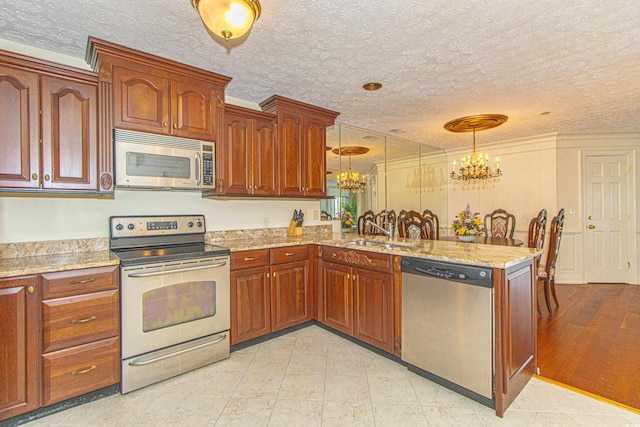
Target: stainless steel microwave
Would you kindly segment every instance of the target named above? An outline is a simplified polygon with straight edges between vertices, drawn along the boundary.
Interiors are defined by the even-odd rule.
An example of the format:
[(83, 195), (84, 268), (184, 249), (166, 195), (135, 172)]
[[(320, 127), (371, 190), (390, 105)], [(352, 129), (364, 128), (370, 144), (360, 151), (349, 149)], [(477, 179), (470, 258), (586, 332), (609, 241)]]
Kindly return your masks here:
[(211, 142), (131, 131), (127, 130), (114, 129), (115, 183), (117, 187), (160, 189), (195, 190), (215, 189), (215, 144)]

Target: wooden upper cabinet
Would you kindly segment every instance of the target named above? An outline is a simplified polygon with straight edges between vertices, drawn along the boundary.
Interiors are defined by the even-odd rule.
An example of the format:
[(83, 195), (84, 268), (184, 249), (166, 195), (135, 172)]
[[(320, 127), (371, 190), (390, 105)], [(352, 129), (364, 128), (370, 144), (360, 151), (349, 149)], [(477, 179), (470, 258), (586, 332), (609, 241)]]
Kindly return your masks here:
[(0, 64), (0, 116), (3, 124), (0, 128), (0, 187), (29, 188), (39, 188), (39, 77), (37, 73), (6, 66)]
[(180, 81), (171, 81), (171, 111), (172, 135), (177, 136), (197, 139), (212, 140), (217, 140), (215, 133), (217, 128), (217, 114), (216, 101), (218, 96), (222, 97), (222, 92), (214, 86), (205, 82), (198, 82), (191, 79), (188, 84)]
[[(4, 119), (0, 133), (0, 189), (32, 189), (95, 192), (100, 191), (98, 176), (112, 173), (111, 148), (98, 145), (98, 78), (96, 73), (64, 66), (17, 54), (0, 51), (0, 116)], [(102, 190), (112, 190), (112, 184), (107, 178)]]
[(50, 189), (97, 190), (97, 85), (74, 82), (65, 79), (43, 76), (41, 80), (42, 140), (42, 188)]
[(224, 104), (224, 89), (231, 78), (90, 37), (86, 60), (99, 73), (101, 88), (101, 102), (106, 111), (112, 111), (113, 115), (105, 114), (101, 119), (101, 125), (110, 131), (113, 127), (138, 131), (170, 135), (209, 141), (218, 141), (222, 136)]
[(225, 109), (225, 137), (217, 146), (218, 165), (217, 169), (218, 177), (217, 193), (231, 195), (249, 195), (272, 196), (277, 194), (276, 181), (276, 160), (275, 119), (273, 115), (239, 107), (228, 105)]
[(325, 158), (326, 138), (326, 127), (333, 125), (338, 113), (275, 95), (260, 104), (263, 110), (277, 115), (279, 178), (279, 194), (285, 196), (303, 196), (314, 197), (326, 195), (326, 162)]
[(114, 121), (113, 126), (117, 128), (170, 134), (169, 121), (169, 109), (170, 93), (169, 80), (150, 74), (114, 66), (113, 71), (114, 105)]
[(314, 117), (306, 117), (304, 129), (306, 133), (304, 141), (305, 143), (303, 152), (305, 157), (303, 163), (305, 166), (305, 195), (310, 196), (322, 196), (326, 195), (326, 128), (325, 121)]

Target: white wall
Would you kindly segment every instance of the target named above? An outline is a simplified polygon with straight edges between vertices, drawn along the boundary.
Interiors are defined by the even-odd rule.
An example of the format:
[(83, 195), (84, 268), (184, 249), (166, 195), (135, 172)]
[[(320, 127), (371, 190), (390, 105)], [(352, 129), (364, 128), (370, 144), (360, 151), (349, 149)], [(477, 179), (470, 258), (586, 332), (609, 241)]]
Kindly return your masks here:
[[(543, 135), (537, 137), (484, 145), (477, 150), (489, 153), (491, 167), (495, 169), (494, 158), (499, 157), (503, 176), (496, 181), (481, 185), (471, 185), (449, 182), (448, 193), (448, 202), (449, 214), (446, 222), (450, 224), (457, 213), (464, 209), (469, 202), (473, 212), (479, 212), (481, 217), (499, 208), (504, 209), (516, 216), (516, 227), (515, 238), (526, 240), (530, 219), (538, 214), (544, 207), (550, 214), (556, 211), (556, 166), (555, 135)], [(454, 159), (459, 168), (461, 156), (468, 154), (469, 150), (449, 150), (447, 154), (449, 166)]]
[(0, 193), (0, 243), (7, 243), (101, 237), (109, 237), (109, 216), (117, 215), (204, 214), (208, 231), (284, 227), (288, 226), (294, 209), (307, 210), (304, 225), (319, 225), (319, 200), (217, 200), (203, 199), (199, 192), (180, 192), (116, 190), (114, 199), (99, 199), (91, 198), (7, 196)]

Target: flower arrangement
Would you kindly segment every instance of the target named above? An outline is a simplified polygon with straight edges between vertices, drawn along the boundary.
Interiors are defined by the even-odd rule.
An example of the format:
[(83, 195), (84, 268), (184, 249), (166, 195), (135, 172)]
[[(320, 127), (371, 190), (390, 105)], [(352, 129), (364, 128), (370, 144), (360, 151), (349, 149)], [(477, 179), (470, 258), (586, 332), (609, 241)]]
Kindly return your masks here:
[(354, 218), (353, 213), (347, 210), (343, 210), (340, 215), (341, 220), (342, 224), (342, 228), (347, 228), (351, 229), (354, 223)]
[(471, 213), (470, 204), (467, 204), (466, 208), (457, 215), (452, 224), (452, 228), (455, 235), (479, 235), (483, 233), (484, 229), (482, 221), (479, 217), (479, 213)]

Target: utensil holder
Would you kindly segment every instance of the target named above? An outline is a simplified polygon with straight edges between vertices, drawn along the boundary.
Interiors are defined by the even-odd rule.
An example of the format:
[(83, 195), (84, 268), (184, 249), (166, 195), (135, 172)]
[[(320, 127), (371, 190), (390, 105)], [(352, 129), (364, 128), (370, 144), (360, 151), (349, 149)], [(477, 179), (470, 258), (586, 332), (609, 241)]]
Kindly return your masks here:
[(297, 221), (291, 219), (288, 229), (287, 235), (293, 237), (303, 236), (302, 235), (302, 228), (301, 226), (297, 226)]

